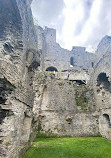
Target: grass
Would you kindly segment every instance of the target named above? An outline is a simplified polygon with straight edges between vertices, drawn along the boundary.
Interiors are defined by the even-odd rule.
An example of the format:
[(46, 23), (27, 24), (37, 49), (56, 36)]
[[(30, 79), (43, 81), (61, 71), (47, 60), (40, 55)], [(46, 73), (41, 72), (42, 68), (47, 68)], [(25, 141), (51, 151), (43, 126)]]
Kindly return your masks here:
[(85, 138), (37, 138), (35, 142), (33, 142), (33, 144), (31, 148), (26, 151), (24, 158), (111, 158), (111, 142), (103, 138), (99, 137), (89, 137)]

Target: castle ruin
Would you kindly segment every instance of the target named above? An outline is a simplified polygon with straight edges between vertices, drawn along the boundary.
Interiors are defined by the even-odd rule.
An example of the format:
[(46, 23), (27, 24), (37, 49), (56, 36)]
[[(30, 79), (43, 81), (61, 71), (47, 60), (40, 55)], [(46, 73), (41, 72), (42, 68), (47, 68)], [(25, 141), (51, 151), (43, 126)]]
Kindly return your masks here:
[[(100, 134), (111, 141), (111, 121), (110, 123), (111, 115), (111, 36), (105, 36), (100, 42), (95, 53), (93, 54), (89, 52), (88, 53), (84, 47), (72, 47), (71, 51), (61, 48), (59, 44), (56, 43), (56, 30), (48, 28), (43, 29), (39, 26), (34, 26), (30, 5), (32, 0), (1, 0), (0, 5), (0, 73), (0, 158), (17, 158), (22, 157), (26, 149), (37, 136), (38, 130), (41, 130), (42, 133), (52, 133), (58, 136), (69, 135), (74, 137), (79, 136), (96, 136)], [(41, 127), (41, 129), (37, 128)]]

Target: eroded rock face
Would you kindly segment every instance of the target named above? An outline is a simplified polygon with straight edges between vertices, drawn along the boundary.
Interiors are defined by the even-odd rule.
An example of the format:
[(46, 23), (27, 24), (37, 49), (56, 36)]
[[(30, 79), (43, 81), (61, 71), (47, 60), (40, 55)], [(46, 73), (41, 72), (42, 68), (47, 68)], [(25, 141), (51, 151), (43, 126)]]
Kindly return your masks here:
[[(13, 90), (14, 90), (14, 86), (9, 83), (6, 78), (0, 78), (0, 104), (3, 105), (6, 103), (9, 96), (9, 94), (10, 96)], [(0, 107), (0, 117), (1, 115), (0, 120), (0, 124), (2, 124), (5, 117), (10, 115), (14, 113), (9, 109), (5, 109), (5, 105), (4, 107)]]
[(30, 138), (32, 131), (32, 125), (33, 115), (32, 111), (34, 98), (33, 83), (33, 78), (35, 70), (37, 71), (39, 64), (40, 66), (40, 61), (39, 54), (37, 50), (37, 39), (35, 31), (31, 13), (30, 6), (31, 1), (23, 0), (1, 0), (0, 5), (0, 13), (1, 11), (0, 18), (0, 157), (13, 158), (18, 158), (29, 144)]
[[(18, 71), (17, 67), (11, 62), (7, 60), (7, 61), (2, 60), (1, 62), (0, 85), (0, 90), (1, 88), (0, 95), (0, 129), (1, 143), (0, 148), (2, 152), (0, 154), (1, 157), (5, 156), (6, 157), (12, 158), (17, 158), (20, 154), (21, 152), (28, 144), (32, 128), (32, 124), (33, 114), (32, 115), (33, 99), (34, 95), (32, 85), (29, 85), (31, 81), (32, 84), (32, 82), (33, 74), (25, 70), (26, 74), (27, 80), (24, 80), (24, 78), (22, 78), (22, 71)], [(7, 68), (6, 64), (7, 65), (9, 66)]]

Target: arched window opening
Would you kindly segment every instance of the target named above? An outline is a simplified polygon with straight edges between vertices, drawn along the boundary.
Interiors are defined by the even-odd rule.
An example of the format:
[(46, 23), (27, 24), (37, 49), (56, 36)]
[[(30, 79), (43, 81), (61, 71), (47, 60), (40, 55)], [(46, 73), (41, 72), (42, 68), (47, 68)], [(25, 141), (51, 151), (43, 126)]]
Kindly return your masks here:
[(55, 72), (53, 71), (58, 72), (57, 68), (50, 66), (52, 67), (48, 67), (46, 70), (46, 71), (50, 71), (53, 72)]
[(103, 85), (102, 86), (103, 88), (108, 91), (111, 92), (110, 83), (106, 74), (107, 73), (100, 73), (97, 79), (97, 86)]
[(104, 120), (104, 124), (107, 124), (110, 128), (111, 126), (110, 119), (108, 114), (103, 114)]
[(70, 59), (70, 65), (73, 66), (74, 66), (74, 58), (72, 56)]

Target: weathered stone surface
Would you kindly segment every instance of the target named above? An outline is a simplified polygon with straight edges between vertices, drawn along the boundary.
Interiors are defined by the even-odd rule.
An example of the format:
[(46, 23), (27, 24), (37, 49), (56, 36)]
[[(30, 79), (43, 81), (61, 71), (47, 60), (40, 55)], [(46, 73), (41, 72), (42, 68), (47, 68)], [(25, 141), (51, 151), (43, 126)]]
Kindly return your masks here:
[[(82, 91), (76, 87), (73, 87), (73, 85), (70, 81), (71, 86), (68, 85), (68, 79), (78, 82), (80, 78), (84, 82), (83, 74), (77, 78), (77, 76), (74, 78), (73, 72), (67, 73), (67, 72), (63, 74), (58, 72), (48, 73), (48, 76), (52, 77), (47, 78), (45, 82), (40, 89), (40, 91), (38, 90), (35, 96), (34, 105), (34, 109), (35, 115), (38, 119), (40, 124), (41, 124), (42, 132), (46, 133), (51, 132), (58, 135), (75, 135), (73, 136), (80, 135), (95, 135), (100, 132), (102, 136), (107, 137), (105, 138), (111, 139), (110, 134), (111, 133), (110, 126), (110, 104), (111, 84), (110, 73), (111, 75), (110, 69), (111, 65), (110, 63), (111, 57), (110, 53), (111, 51), (110, 40), (109, 42), (110, 37), (108, 37), (107, 40), (103, 39), (100, 43), (98, 47), (103, 51), (93, 57), (93, 59), (87, 59), (94, 62), (93, 69), (90, 70), (89, 80), (90, 80), (89, 84), (86, 86), (87, 88), (86, 98), (84, 98), (84, 91)], [(49, 58), (53, 57), (55, 59), (57, 58), (51, 54), (54, 50), (56, 44), (54, 39), (55, 35), (53, 30), (48, 30), (48, 35), (45, 42), (49, 44), (50, 48), (48, 48), (50, 52)], [(81, 105), (87, 105), (82, 103), (88, 96), (88, 104), (87, 108), (77, 107), (77, 103)], [(86, 122), (85, 124), (84, 119), (80, 118), (87, 116)], [(85, 66), (89, 68), (87, 62), (83, 62)], [(101, 46), (104, 41), (106, 41), (103, 49)], [(59, 65), (56, 62), (57, 66), (53, 65), (58, 69)], [(35, 81), (34, 85), (38, 85), (37, 82), (39, 81)], [(78, 125), (76, 122), (77, 118), (79, 120)], [(75, 88), (70, 93), (71, 88)], [(77, 57), (76, 61), (80, 59), (81, 58)], [(52, 60), (48, 61), (51, 65)], [(53, 37), (49, 38), (51, 33)], [(58, 52), (58, 59), (60, 59), (59, 56), (60, 55)], [(107, 44), (108, 49), (105, 49)], [(99, 54), (102, 52), (103, 56)], [(47, 61), (44, 61), (47, 65)], [(80, 47), (77, 51), (79, 52)], [(74, 117), (77, 115), (78, 118)], [(79, 97), (76, 96), (77, 93)], [(88, 128), (91, 126), (93, 128)], [(39, 84), (41, 85), (41, 81)], [(61, 63), (60, 64), (64, 67)]]
[[(61, 80), (56, 79), (53, 75), (46, 74), (36, 73), (34, 81), (35, 89), (37, 89), (35, 93), (34, 106), (33, 110), (36, 118), (37, 118), (39, 126), (40, 124), (41, 126), (41, 132), (48, 134), (49, 133), (57, 134), (58, 136), (67, 135), (76, 136), (80, 136), (97, 135), (99, 131), (98, 130), (98, 116), (95, 116), (95, 106), (93, 98), (93, 94), (91, 94), (90, 89), (88, 92), (88, 88), (84, 85), (80, 85), (75, 82), (70, 81), (66, 80)], [(79, 97), (79, 100), (82, 99), (83, 105), (79, 105), (77, 104), (77, 100)], [(85, 95), (81, 97), (81, 96), (84, 92)], [(40, 81), (38, 78), (39, 76), (41, 79)], [(42, 85), (38, 88), (38, 85)], [(76, 93), (78, 89), (78, 94), (76, 94)], [(87, 101), (85, 100), (88, 99)]]
[[(86, 51), (86, 48), (82, 47), (73, 47), (71, 51), (61, 48), (59, 44), (57, 43), (56, 42), (56, 30), (51, 28), (47, 28), (43, 29), (42, 28), (38, 26), (36, 30), (37, 30), (39, 42), (39, 48), (42, 48), (42, 56), (41, 65), (41, 69), (45, 71), (47, 68), (54, 67), (58, 70), (58, 72), (70, 72), (78, 71), (79, 74), (81, 71), (85, 71), (85, 72), (90, 74), (93, 68), (95, 56), (93, 53), (90, 53)], [(72, 59), (72, 63), (71, 61)]]
[[(31, 141), (36, 138), (39, 126), (41, 127), (41, 132), (46, 133), (52, 133), (60, 136), (64, 135), (79, 136), (85, 136), (96, 135), (100, 132), (101, 135), (111, 140), (111, 80), (111, 37), (106, 36), (99, 44), (96, 55), (86, 52), (84, 47), (73, 47), (72, 51), (69, 51), (62, 48), (56, 42), (56, 31), (53, 29), (45, 28), (44, 30), (38, 26), (35, 31), (30, 6), (32, 0), (1, 0), (0, 5), (0, 80), (0, 158), (17, 158), (22, 157), (26, 147), (29, 146)], [(46, 69), (48, 72), (42, 72)], [(54, 70), (54, 72), (50, 72), (50, 71)]]
[(110, 37), (106, 36), (101, 41), (97, 49), (101, 51), (97, 53), (100, 55), (97, 55), (97, 57), (95, 61), (96, 65), (95, 64), (94, 70), (91, 76), (91, 80), (90, 80), (92, 83), (94, 91), (94, 95), (96, 103), (96, 108), (99, 113), (99, 130), (102, 136), (103, 136), (111, 140), (111, 130), (110, 126), (111, 108), (111, 54)]
[(0, 13), (1, 11), (0, 18), (0, 157), (13, 158), (18, 158), (25, 150), (25, 149), (29, 144), (30, 136), (32, 132), (32, 125), (33, 115), (32, 110), (34, 98), (33, 83), (33, 78), (35, 69), (37, 69), (40, 64), (40, 55), (37, 49), (37, 38), (33, 22), (30, 6), (31, 1), (25, 0), (1, 0), (0, 5)]

